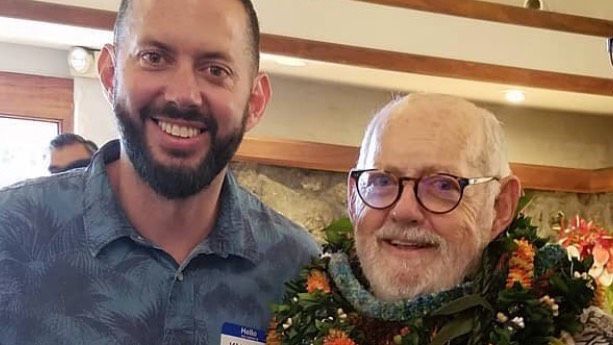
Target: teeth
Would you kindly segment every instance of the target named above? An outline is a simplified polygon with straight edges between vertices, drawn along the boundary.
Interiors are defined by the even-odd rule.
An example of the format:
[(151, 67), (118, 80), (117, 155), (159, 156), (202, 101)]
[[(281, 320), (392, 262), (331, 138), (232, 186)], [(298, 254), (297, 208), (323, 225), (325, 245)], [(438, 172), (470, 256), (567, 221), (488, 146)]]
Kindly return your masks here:
[(200, 134), (201, 130), (197, 128), (173, 124), (159, 120), (158, 124), (161, 130), (168, 134), (178, 137), (185, 138), (191, 138), (196, 136)]
[(423, 242), (416, 242), (397, 240), (392, 240), (391, 239), (390, 244), (397, 246), (401, 246), (420, 247), (426, 247), (431, 246), (434, 244)]
[(411, 242), (408, 242), (396, 240), (392, 240), (390, 243), (394, 245), (407, 246), (414, 246), (415, 244)]

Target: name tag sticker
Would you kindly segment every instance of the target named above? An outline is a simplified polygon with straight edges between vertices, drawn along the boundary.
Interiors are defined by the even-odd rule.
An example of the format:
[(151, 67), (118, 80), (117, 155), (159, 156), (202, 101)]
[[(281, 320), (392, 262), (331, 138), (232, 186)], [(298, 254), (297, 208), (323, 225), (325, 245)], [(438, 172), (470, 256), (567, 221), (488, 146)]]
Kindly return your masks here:
[(230, 323), (225, 323), (222, 325), (221, 340), (220, 345), (260, 345), (265, 344), (266, 339), (266, 335), (264, 331), (251, 328)]

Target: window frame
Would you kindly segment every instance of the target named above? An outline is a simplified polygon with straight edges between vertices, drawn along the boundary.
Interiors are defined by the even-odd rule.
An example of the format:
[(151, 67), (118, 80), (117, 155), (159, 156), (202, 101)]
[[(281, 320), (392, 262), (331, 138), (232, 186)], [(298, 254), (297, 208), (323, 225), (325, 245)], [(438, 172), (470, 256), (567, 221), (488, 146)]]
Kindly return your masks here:
[(0, 117), (13, 118), (29, 120), (52, 122), (58, 123), (59, 133), (70, 132), (74, 131), (74, 117), (73, 113), (74, 105), (74, 79), (34, 75), (0, 71)]

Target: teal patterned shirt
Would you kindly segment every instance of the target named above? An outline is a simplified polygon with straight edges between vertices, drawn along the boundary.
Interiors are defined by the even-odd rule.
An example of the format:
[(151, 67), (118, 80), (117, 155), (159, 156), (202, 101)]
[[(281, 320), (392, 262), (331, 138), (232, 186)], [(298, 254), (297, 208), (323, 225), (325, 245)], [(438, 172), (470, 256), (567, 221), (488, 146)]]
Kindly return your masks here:
[(317, 245), (306, 231), (265, 206), (254, 196), (239, 186), (233, 176), (228, 172), (222, 189), (219, 214), (213, 231), (180, 266), (167, 254), (140, 236), (127, 219), (112, 191), (106, 174), (105, 165), (119, 158), (119, 143), (113, 140), (99, 151), (88, 168), (23, 182), (0, 191), (0, 344), (127, 344), (131, 345), (178, 344), (219, 344), (222, 325), (226, 322), (258, 329), (266, 329), (270, 316), (270, 305), (281, 300), (285, 282), (295, 277), (302, 266), (319, 253)]

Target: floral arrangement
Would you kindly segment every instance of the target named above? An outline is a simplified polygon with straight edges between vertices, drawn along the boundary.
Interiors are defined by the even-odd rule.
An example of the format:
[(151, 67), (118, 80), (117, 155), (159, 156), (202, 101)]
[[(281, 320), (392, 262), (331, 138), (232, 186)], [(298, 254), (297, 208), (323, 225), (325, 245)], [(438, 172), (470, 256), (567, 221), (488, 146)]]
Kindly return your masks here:
[(559, 244), (565, 248), (570, 258), (575, 258), (582, 260), (590, 257), (594, 259), (589, 271), (589, 275), (595, 279), (597, 285), (596, 294), (596, 305), (610, 312), (613, 309), (610, 303), (611, 299), (606, 297), (611, 295), (613, 279), (613, 236), (606, 230), (597, 226), (593, 221), (587, 221), (577, 216), (568, 221), (565, 218), (563, 214), (560, 214), (558, 228)]
[(609, 280), (611, 251), (611, 237), (592, 224), (576, 220), (563, 227), (559, 243), (553, 244), (537, 236), (529, 218), (519, 215), (505, 233), (489, 244), (485, 251), (478, 271), (470, 280), (451, 290), (397, 302), (380, 302), (369, 293), (354, 250), (351, 225), (347, 219), (336, 222), (327, 228), (324, 255), (303, 270), (299, 279), (288, 283), (283, 303), (273, 307), (274, 318), (270, 325), (267, 341), (268, 345), (371, 345), (480, 344), (513, 345), (518, 344), (545, 345), (562, 343), (561, 339), (582, 330), (579, 317), (584, 309), (595, 303), (597, 286)]

